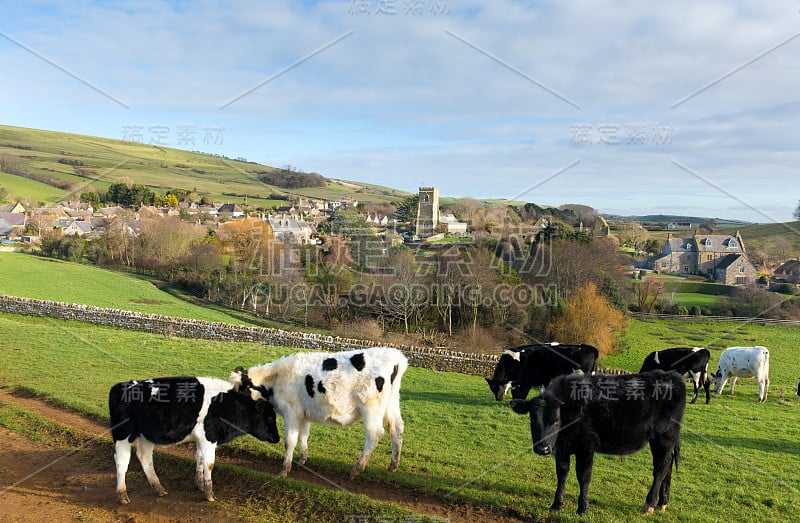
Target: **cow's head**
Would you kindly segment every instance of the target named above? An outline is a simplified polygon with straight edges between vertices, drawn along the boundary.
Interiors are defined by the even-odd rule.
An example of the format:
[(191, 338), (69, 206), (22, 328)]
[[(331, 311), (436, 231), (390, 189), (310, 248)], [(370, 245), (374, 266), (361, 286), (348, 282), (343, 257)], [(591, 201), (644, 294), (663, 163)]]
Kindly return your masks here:
[(510, 406), (517, 414), (529, 414), (530, 418), (531, 434), (534, 451), (540, 455), (549, 455), (555, 451), (557, 438), (561, 427), (560, 410), (562, 403), (557, 398), (545, 393), (529, 401), (518, 399), (511, 400)]
[(270, 401), (273, 395), (273, 389), (254, 385), (248, 376), (247, 371), (241, 367), (237, 367), (231, 375), (230, 380), (234, 385), (234, 392), (240, 399), (240, 408), (244, 409), (244, 418), (252, 420), (248, 432), (248, 433), (262, 441), (267, 441), (271, 443), (277, 443), (280, 438), (276, 423), (276, 414)]
[(497, 401), (502, 401), (506, 393), (512, 385), (509, 380), (505, 380), (485, 378), (489, 386)]
[(723, 385), (722, 373), (721, 373), (718, 368), (717, 372), (712, 372), (708, 374), (708, 377), (713, 389), (716, 393), (721, 393)]

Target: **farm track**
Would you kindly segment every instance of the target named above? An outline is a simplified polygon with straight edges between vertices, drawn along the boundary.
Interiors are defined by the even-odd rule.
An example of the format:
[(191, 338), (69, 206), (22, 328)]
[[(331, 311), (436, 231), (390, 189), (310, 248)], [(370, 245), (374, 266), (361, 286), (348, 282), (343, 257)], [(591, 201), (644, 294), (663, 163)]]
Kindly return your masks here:
[[(0, 521), (43, 521), (89, 519), (93, 521), (241, 521), (237, 508), (253, 493), (247, 488), (233, 490), (223, 482), (215, 482), (215, 492), (220, 502), (212, 505), (203, 501), (188, 478), (177, 484), (161, 466), (159, 473), (170, 494), (164, 498), (156, 498), (145, 480), (136, 458), (132, 458), (128, 476), (128, 488), (133, 502), (126, 506), (118, 505), (114, 488), (115, 480), (112, 455), (108, 446), (99, 443), (109, 441), (108, 427), (86, 416), (53, 406), (43, 399), (0, 387), (0, 402), (19, 406), (34, 412), (40, 416), (86, 435), (86, 444), (69, 451), (52, 444), (38, 443), (0, 427), (0, 437), (4, 442), (0, 449), (0, 492), (4, 501), (0, 506)], [(487, 522), (516, 523), (524, 520), (515, 516), (456, 503), (410, 489), (382, 484), (378, 487), (362, 480), (350, 481), (344, 478), (333, 478), (338, 486), (352, 493), (362, 494), (378, 501), (393, 503), (418, 513), (455, 522)], [(272, 458), (254, 460), (252, 455), (222, 446), (217, 449), (217, 463), (252, 469), (277, 475), (281, 465), (279, 461)], [(306, 468), (296, 466), (290, 477), (327, 488), (334, 488), (328, 480)], [(158, 452), (194, 461), (193, 445), (160, 448)]]

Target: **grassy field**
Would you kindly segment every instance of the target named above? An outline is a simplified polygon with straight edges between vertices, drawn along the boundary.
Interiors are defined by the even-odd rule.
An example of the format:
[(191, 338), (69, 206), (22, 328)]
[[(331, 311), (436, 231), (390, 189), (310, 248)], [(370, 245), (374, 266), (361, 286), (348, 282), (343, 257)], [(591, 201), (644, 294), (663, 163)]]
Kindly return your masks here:
[[(764, 404), (757, 404), (754, 380), (743, 380), (734, 396), (714, 396), (710, 405), (687, 405), (680, 470), (673, 480), (673, 501), (665, 514), (658, 514), (649, 521), (731, 521), (775, 522), (796, 519), (800, 505), (795, 473), (800, 465), (800, 403), (792, 390), (800, 371), (795, 364), (797, 329), (746, 325), (633, 321), (627, 341), (630, 349), (601, 363), (636, 371), (648, 351), (671, 346), (709, 346), (714, 364), (723, 346), (760, 343), (769, 347), (772, 353), (771, 398)], [(386, 473), (390, 451), (388, 437), (382, 441), (363, 477), (377, 488), (405, 487), (439, 496), (444, 503), (463, 502), (537, 519), (545, 517), (555, 483), (553, 460), (533, 455), (527, 420), (512, 413), (506, 403), (495, 403), (482, 378), (411, 368), (403, 381), (402, 406), (406, 427), (404, 454), (399, 473)], [(106, 420), (107, 390), (116, 381), (164, 375), (185, 374), (225, 376), (236, 366), (267, 362), (289, 352), (289, 348), (177, 339), (54, 320), (0, 314), (0, 338), (5, 349), (0, 379), (9, 386), (26, 386), (67, 406)], [(608, 456), (597, 456), (591, 495), (591, 515), (587, 520), (574, 517), (577, 483), (570, 477), (563, 521), (625, 521), (634, 519), (644, 499), (650, 478), (649, 452), (645, 451), (623, 460)], [(312, 430), (310, 468), (340, 481), (352, 466), (364, 441), (359, 424), (349, 428), (315, 426)], [(283, 445), (266, 445), (245, 437), (233, 445), (254, 458), (280, 462)]]
[(22, 297), (121, 309), (138, 312), (240, 324), (244, 322), (231, 315), (209, 308), (193, 305), (160, 290), (148, 280), (131, 275), (102, 269), (92, 266), (18, 253), (0, 252), (0, 294)]
[[(111, 139), (7, 126), (0, 126), (0, 154), (16, 158), (32, 171), (80, 184), (84, 190), (105, 190), (109, 185), (124, 177), (162, 192), (172, 188), (193, 190), (202, 195), (208, 195), (216, 202), (242, 203), (246, 200), (250, 205), (268, 207), (278, 201), (267, 199), (271, 193), (330, 199), (349, 197), (362, 201), (382, 202), (401, 200), (409, 194), (399, 190), (367, 184), (329, 180), (326, 187), (290, 190), (264, 184), (258, 180), (258, 171), (273, 171), (273, 167), (182, 150)], [(45, 185), (7, 174), (0, 174), (0, 185), (9, 189), (16, 195), (52, 203), (67, 198), (65, 192)], [(65, 158), (82, 162), (81, 168), (87, 171), (88, 177), (77, 176), (74, 166), (58, 162)]]
[[(800, 466), (800, 400), (793, 394), (800, 369), (797, 365), (798, 328), (748, 325), (633, 320), (625, 340), (629, 350), (603, 360), (600, 364), (636, 371), (649, 351), (675, 346), (705, 346), (712, 351), (712, 369), (726, 346), (764, 344), (772, 350), (770, 399), (758, 405), (753, 379), (742, 380), (735, 396), (714, 396), (710, 405), (688, 405), (685, 417), (681, 465), (673, 480), (673, 500), (667, 513), (656, 515), (648, 521), (773, 522), (796, 520), (800, 505), (796, 472)], [(506, 403), (495, 403), (482, 377), (411, 368), (403, 380), (402, 406), (406, 429), (403, 460), (398, 474), (386, 473), (391, 447), (385, 437), (363, 476), (378, 489), (400, 487), (439, 497), (443, 503), (465, 503), (538, 520), (546, 517), (555, 484), (554, 460), (533, 455), (527, 419), (513, 414)], [(3, 359), (0, 382), (12, 387), (26, 387), (63, 405), (107, 420), (107, 390), (117, 380), (184, 374), (226, 377), (235, 366), (262, 363), (291, 352), (288, 348), (172, 338), (56, 320), (0, 314), (0, 344)], [(167, 295), (139, 278), (81, 265), (0, 252), (0, 293), (231, 322), (219, 316), (201, 316), (209, 310), (168, 302)], [(589, 519), (574, 517), (578, 483), (571, 475), (562, 521), (627, 521), (636, 519), (650, 481), (650, 453), (646, 450), (628, 458), (596, 457)], [(309, 465), (315, 471), (341, 482), (355, 461), (363, 444), (363, 432), (359, 424), (349, 428), (315, 426), (312, 430)], [(291, 480), (277, 483), (311, 519), (341, 520), (368, 501), (343, 495), (331, 500), (324, 489)], [(248, 437), (235, 442), (234, 447), (254, 460), (282, 461), (282, 445), (264, 445)], [(26, 427), (25, 413), (0, 413), (0, 425)], [(371, 513), (396, 510), (372, 506)], [(258, 513), (258, 506), (250, 506), (247, 513)]]

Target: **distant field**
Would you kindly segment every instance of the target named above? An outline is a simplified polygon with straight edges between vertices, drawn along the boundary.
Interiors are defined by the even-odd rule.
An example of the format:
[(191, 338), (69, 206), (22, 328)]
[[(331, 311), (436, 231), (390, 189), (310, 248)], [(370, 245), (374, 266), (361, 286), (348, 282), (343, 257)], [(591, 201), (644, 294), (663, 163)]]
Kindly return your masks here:
[(239, 324), (244, 323), (235, 317), (210, 309), (190, 304), (158, 289), (150, 282), (135, 276), (85, 265), (18, 253), (0, 252), (0, 294), (23, 297), (122, 309), (132, 311)]
[[(258, 171), (271, 171), (273, 167), (170, 148), (111, 139), (7, 126), (0, 126), (0, 154), (16, 158), (34, 172), (41, 173), (85, 186), (84, 190), (105, 190), (109, 185), (124, 177), (158, 190), (177, 188), (195, 191), (202, 195), (208, 195), (216, 202), (230, 202), (243, 203), (246, 195), (247, 202), (255, 206), (267, 206), (273, 204), (267, 199), (271, 193), (298, 195), (330, 199), (349, 197), (360, 201), (383, 202), (399, 200), (408, 195), (404, 192), (389, 188), (354, 182), (329, 181), (326, 187), (294, 190), (267, 185), (258, 180)], [(0, 184), (15, 185), (14, 194), (53, 203), (65, 197), (64, 191), (44, 194), (37, 188), (16, 180), (17, 176), (3, 175)], [(63, 158), (83, 162), (80, 168), (89, 172), (88, 177), (77, 176), (74, 166), (58, 163)]]
[(58, 200), (64, 196), (64, 191), (59, 189), (36, 181), (5, 173), (0, 172), (0, 186), (6, 189), (15, 195), (25, 195), (33, 201), (53, 202)]

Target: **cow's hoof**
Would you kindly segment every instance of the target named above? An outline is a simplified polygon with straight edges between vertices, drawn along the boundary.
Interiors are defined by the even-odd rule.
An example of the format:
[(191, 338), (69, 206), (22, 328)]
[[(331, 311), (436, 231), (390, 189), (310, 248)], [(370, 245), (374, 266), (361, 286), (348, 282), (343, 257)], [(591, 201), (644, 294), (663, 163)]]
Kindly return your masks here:
[(216, 500), (213, 494), (206, 496), (206, 501), (211, 502), (215, 502)]
[(398, 470), (399, 466), (399, 464), (395, 463), (391, 463), (388, 469), (389, 472), (394, 472)]
[(353, 480), (357, 478), (361, 472), (362, 471), (358, 469), (353, 469), (350, 473), (349, 472), (348, 479)]
[(654, 507), (647, 505), (645, 505), (642, 510), (642, 514), (645, 515), (650, 515), (654, 513)]
[(159, 497), (163, 497), (167, 495), (168, 493), (167, 491), (162, 488), (158, 490), (157, 491), (157, 496)]
[(279, 477), (283, 478), (287, 478), (289, 473), (289, 471), (284, 469), (279, 473)]
[(658, 507), (661, 512), (665, 512), (667, 508), (667, 507), (666, 503), (665, 505), (661, 505)]
[(588, 508), (582, 510), (580, 509), (576, 512), (578, 516), (587, 516), (588, 514)]
[(119, 504), (126, 505), (130, 503), (130, 500), (127, 494), (128, 493), (118, 493)]
[(560, 512), (562, 507), (560, 504), (554, 504), (549, 507), (549, 511), (552, 512)]

